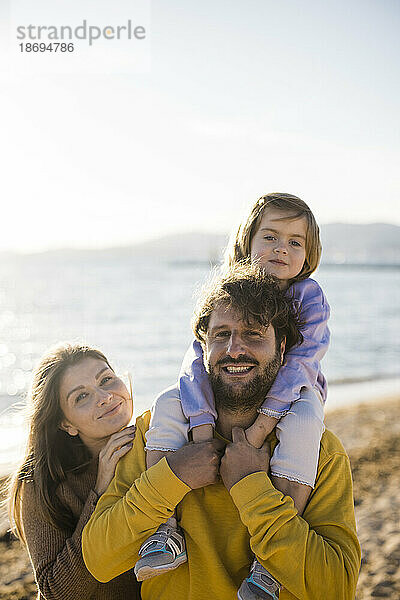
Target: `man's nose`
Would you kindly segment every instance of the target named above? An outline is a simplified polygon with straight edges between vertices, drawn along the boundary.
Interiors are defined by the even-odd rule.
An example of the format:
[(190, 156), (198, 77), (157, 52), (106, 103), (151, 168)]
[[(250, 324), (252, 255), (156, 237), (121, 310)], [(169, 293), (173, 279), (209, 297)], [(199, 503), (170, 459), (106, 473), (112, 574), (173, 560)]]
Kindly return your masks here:
[(227, 352), (232, 358), (236, 358), (241, 355), (245, 353), (245, 347), (243, 341), (239, 335), (237, 334), (231, 334), (230, 338), (228, 343)]

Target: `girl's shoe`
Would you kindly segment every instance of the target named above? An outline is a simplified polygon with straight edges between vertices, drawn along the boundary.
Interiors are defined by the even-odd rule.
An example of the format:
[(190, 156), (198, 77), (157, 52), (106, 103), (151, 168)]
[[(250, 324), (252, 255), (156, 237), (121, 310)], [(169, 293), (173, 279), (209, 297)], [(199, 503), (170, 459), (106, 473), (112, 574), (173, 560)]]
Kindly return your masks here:
[(248, 577), (243, 581), (237, 595), (239, 600), (278, 600), (279, 596), (280, 585), (257, 560), (254, 560)]
[(181, 529), (177, 527), (172, 527), (168, 522), (159, 526), (157, 531), (146, 540), (142, 545), (139, 551), (141, 557), (135, 565), (134, 570), (137, 580), (142, 581), (148, 579), (176, 568), (181, 564), (187, 561), (187, 557), (184, 537)]

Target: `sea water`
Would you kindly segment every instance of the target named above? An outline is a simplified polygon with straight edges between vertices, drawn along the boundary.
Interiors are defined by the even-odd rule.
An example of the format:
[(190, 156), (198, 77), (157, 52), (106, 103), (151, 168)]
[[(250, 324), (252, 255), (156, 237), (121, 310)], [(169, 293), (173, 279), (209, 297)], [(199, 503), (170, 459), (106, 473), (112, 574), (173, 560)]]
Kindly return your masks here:
[[(134, 382), (134, 398), (136, 415), (148, 408), (160, 391), (176, 381), (182, 358), (191, 339), (190, 320), (195, 301), (196, 292), (209, 275), (210, 265), (206, 263), (165, 262), (93, 253), (89, 255), (77, 253), (66, 255), (49, 254), (1, 258), (0, 266), (0, 474), (6, 472), (20, 455), (25, 433), (21, 411), (34, 367), (42, 353), (50, 346), (62, 341), (85, 342), (101, 349), (120, 374), (132, 373)], [(360, 400), (370, 393), (399, 392), (400, 322), (398, 308), (400, 304), (400, 270), (395, 268), (352, 268), (341, 266), (321, 266), (315, 277), (324, 290), (331, 306), (331, 345), (322, 366), (329, 383), (328, 407)], [(337, 394), (341, 388), (346, 394)]]

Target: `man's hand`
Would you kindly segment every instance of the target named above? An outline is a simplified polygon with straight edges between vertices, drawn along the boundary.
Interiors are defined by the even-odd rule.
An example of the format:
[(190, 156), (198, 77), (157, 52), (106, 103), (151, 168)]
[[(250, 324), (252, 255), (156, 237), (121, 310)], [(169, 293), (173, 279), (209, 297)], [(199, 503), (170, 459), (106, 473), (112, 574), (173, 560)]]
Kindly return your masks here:
[(265, 442), (261, 448), (255, 448), (247, 441), (245, 433), (243, 429), (239, 427), (232, 427), (232, 443), (228, 444), (225, 450), (225, 453), (221, 460), (220, 473), (222, 479), (225, 486), (229, 491), (233, 485), (249, 474), (260, 471), (269, 472), (270, 450), (269, 443)]
[(196, 443), (190, 442), (175, 452), (169, 452), (167, 458), (168, 463), (174, 474), (192, 489), (200, 488), (217, 482), (218, 478), (221, 456), (222, 456), (225, 444), (222, 440), (214, 439), (209, 441)]

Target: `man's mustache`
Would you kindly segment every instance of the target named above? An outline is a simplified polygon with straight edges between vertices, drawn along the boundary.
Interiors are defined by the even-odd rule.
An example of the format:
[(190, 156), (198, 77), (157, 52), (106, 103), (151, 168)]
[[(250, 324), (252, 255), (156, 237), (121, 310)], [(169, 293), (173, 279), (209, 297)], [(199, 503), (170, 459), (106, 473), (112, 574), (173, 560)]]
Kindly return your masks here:
[(243, 364), (245, 363), (253, 365), (259, 365), (258, 361), (249, 357), (245, 355), (240, 355), (239, 357), (235, 358), (235, 359), (228, 356), (225, 357), (217, 361), (216, 365), (222, 365), (222, 366), (227, 364), (231, 365), (238, 364)]

